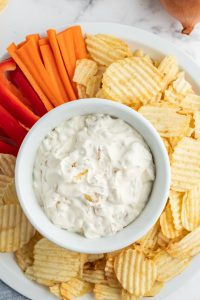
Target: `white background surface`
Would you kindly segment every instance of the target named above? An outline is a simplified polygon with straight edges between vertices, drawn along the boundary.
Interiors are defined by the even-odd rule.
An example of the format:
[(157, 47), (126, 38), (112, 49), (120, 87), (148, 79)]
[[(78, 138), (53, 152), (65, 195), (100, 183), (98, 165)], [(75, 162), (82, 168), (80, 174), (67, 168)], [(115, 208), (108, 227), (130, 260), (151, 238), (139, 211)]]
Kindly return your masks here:
[[(197, 26), (191, 36), (182, 36), (180, 33), (181, 25), (164, 12), (160, 5), (158, 0), (11, 0), (6, 10), (0, 14), (0, 57), (4, 54), (7, 45), (13, 41), (17, 42), (22, 40), (26, 34), (36, 32), (42, 32), (51, 27), (63, 27), (68, 23), (83, 21), (94, 21), (98, 22), (102, 21), (123, 23), (136, 26), (152, 32), (161, 36), (171, 41), (188, 54), (200, 65), (200, 25)], [(178, 289), (169, 297), (162, 300), (200, 300), (200, 271), (184, 286)]]

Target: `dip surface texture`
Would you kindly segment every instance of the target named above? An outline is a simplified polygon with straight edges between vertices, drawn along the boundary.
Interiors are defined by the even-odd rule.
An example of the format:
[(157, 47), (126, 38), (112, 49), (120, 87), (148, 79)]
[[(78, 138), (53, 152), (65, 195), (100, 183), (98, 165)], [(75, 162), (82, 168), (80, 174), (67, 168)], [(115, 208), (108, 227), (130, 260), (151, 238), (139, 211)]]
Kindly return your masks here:
[(86, 236), (88, 238), (95, 238), (112, 235), (130, 223), (140, 214), (146, 203), (149, 197), (155, 177), (155, 168), (150, 150), (141, 135), (130, 126), (122, 120), (113, 118), (107, 115), (97, 114), (92, 115), (78, 116), (63, 122), (48, 134), (42, 142), (37, 152), (33, 172), (33, 185), (36, 196), (48, 217), (53, 223), (72, 232), (76, 232)]

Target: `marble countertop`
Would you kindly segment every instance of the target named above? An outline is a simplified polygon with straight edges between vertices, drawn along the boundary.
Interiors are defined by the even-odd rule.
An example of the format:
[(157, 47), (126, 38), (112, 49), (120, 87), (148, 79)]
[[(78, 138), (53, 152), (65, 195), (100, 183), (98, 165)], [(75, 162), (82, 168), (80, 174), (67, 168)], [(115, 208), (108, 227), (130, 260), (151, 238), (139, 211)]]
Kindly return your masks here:
[[(114, 22), (131, 25), (141, 28), (161, 36), (175, 44), (194, 59), (196, 63), (200, 64), (200, 23), (189, 37), (181, 34), (181, 25), (167, 14), (160, 5), (159, 0), (10, 0), (8, 6), (0, 15), (0, 57), (4, 54), (8, 44), (13, 41), (18, 42), (22, 40), (26, 34), (31, 33), (44, 31), (48, 28), (52, 27), (57, 28), (64, 27), (69, 23), (83, 21), (90, 22)], [(179, 299), (184, 300), (200, 300), (200, 271), (186, 285), (179, 288), (169, 297), (162, 300), (175, 300)]]

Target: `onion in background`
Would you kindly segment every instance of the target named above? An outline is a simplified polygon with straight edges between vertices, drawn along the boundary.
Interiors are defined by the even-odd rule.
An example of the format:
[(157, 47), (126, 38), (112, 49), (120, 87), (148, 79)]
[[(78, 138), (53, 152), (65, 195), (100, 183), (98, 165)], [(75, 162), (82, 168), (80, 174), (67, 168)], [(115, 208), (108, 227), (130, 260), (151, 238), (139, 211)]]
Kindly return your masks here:
[(195, 25), (200, 21), (200, 0), (160, 0), (160, 1), (166, 10), (174, 17), (181, 22), (181, 23), (183, 27), (182, 33), (187, 34), (189, 35), (192, 31), (193, 30)]

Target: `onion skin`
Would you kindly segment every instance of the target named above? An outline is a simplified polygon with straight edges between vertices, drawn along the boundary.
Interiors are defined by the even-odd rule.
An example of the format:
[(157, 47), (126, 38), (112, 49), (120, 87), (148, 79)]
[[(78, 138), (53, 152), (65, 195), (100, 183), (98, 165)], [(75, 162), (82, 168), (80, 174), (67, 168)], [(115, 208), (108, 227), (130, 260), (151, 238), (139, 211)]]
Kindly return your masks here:
[(192, 31), (193, 30), (195, 25), (200, 21), (200, 0), (160, 0), (160, 1), (165, 9), (174, 17), (181, 22), (181, 23), (183, 27), (182, 33), (185, 34), (189, 35)]

